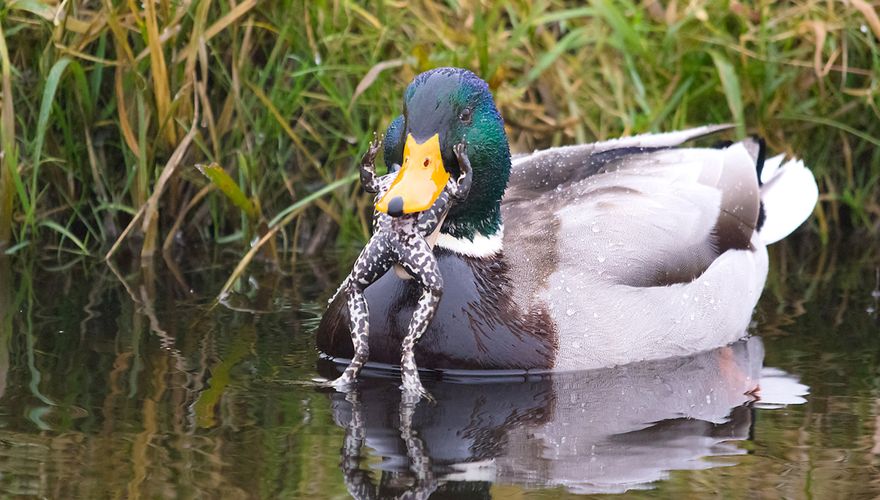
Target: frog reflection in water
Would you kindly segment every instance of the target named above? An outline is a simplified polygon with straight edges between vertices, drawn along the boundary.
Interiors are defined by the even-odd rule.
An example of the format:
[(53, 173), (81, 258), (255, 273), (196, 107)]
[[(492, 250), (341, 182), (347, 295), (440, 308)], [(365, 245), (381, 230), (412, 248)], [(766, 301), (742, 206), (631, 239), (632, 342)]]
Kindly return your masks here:
[(443, 281), (429, 239), (441, 225), (453, 202), (460, 202), (466, 198), (471, 186), (472, 173), (464, 142), (452, 148), (462, 173), (453, 180), (444, 170), (435, 168), (430, 162), (443, 161), (438, 158), (422, 157), (416, 151), (404, 155), (404, 165), (411, 161), (421, 163), (425, 170), (441, 171), (446, 178), (445, 187), (426, 210), (404, 213), (404, 199), (392, 191), (395, 180), (402, 171), (396, 164), (385, 176), (376, 177), (374, 161), (382, 141), (378, 139), (372, 142), (360, 165), (360, 178), (365, 191), (376, 194), (376, 209), (373, 219), (373, 235), (357, 259), (351, 272), (336, 293), (346, 293), (350, 329), (354, 352), (351, 362), (340, 377), (329, 384), (340, 389), (351, 386), (368, 357), (369, 312), (364, 290), (395, 265), (399, 265), (407, 276), (417, 280), (422, 291), (401, 347), (402, 390), (408, 394), (418, 397), (427, 395), (420, 381), (414, 353), (415, 346), (428, 327), (433, 318), (442, 295)]

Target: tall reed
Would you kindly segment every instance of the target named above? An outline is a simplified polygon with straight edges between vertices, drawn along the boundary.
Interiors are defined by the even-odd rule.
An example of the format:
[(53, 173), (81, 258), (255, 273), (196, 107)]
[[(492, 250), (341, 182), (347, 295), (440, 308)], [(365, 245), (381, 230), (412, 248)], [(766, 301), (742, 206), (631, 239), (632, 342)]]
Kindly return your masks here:
[[(740, 2), (595, 2), (575, 8), (560, 0), (508, 3), (469, 1), (376, 2), (368, 7), (346, 0), (258, 2), (254, 0), (111, 1), (7, 0), (0, 8), (0, 59), (3, 65), (2, 164), (0, 179), (0, 239), (12, 253), (29, 247), (76, 253), (106, 252), (124, 234), (126, 247), (147, 256), (183, 241), (245, 245), (258, 236), (308, 254), (334, 241), (361, 240), (367, 233), (366, 201), (349, 175), (371, 135), (399, 113), (401, 92), (416, 73), (440, 65), (468, 66), (489, 81), (506, 120), (514, 149), (519, 150), (725, 121), (737, 122), (739, 135), (755, 132), (766, 136), (772, 148), (803, 156), (819, 177), (823, 193), (814, 226), (824, 235), (851, 227), (879, 230), (880, 118), (877, 103), (880, 62), (876, 8), (865, 2), (833, 3), (815, 1), (751, 6)], [(195, 165), (216, 165), (215, 177), (204, 177)]]
[(2, 24), (0, 24), (0, 64), (2, 68), (0, 74), (3, 98), (0, 102), (0, 250), (6, 249), (10, 242), (14, 195), (13, 180), (12, 172), (17, 172), (17, 153), (15, 139), (14, 105), (12, 97), (12, 85), (11, 64)]

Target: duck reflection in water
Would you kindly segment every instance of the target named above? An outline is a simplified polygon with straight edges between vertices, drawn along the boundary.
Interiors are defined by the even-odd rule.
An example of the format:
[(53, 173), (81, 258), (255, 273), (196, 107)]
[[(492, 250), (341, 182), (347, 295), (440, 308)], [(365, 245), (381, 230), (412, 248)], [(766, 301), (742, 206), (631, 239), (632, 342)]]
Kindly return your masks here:
[[(330, 393), (335, 423), (346, 430), (341, 463), (348, 491), (356, 498), (423, 498), (445, 491), (461, 497), (488, 497), (491, 483), (546, 487), (561, 486), (575, 493), (610, 493), (649, 488), (651, 483), (666, 478), (671, 470), (694, 470), (734, 464), (729, 460), (710, 460), (714, 457), (745, 454), (733, 441), (749, 439), (753, 407), (768, 390), (790, 402), (798, 402), (807, 389), (790, 376), (775, 370), (762, 372), (764, 352), (760, 338), (752, 337), (724, 347), (690, 356), (575, 373), (476, 378), (464, 372), (444, 372), (425, 380), (437, 402), (420, 404), (402, 397), (392, 372), (367, 370), (357, 389), (348, 394)], [(383, 461), (366, 469), (364, 444)], [(339, 369), (330, 362), (321, 367), (331, 375)]]

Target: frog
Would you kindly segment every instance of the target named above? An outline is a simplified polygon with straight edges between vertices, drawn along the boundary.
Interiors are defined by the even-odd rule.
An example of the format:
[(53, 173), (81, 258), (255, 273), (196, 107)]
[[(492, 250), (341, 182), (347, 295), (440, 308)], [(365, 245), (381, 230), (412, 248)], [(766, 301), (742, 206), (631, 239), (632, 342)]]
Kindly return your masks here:
[[(328, 384), (340, 390), (352, 386), (369, 356), (369, 308), (364, 291), (393, 268), (400, 277), (415, 279), (422, 291), (402, 342), (400, 368), (402, 381), (401, 388), (407, 395), (429, 397), (421, 382), (415, 357), (415, 347), (429, 326), (436, 312), (443, 293), (443, 280), (430, 239), (440, 227), (452, 206), (465, 200), (472, 185), (472, 168), (467, 153), (467, 144), (464, 140), (453, 147), (460, 171), (458, 176), (450, 178), (431, 206), (425, 210), (407, 213), (400, 210), (375, 208), (372, 220), (373, 234), (354, 263), (352, 270), (337, 292), (346, 294), (350, 331), (353, 348), (353, 356), (343, 373)], [(387, 174), (380, 176), (376, 174), (375, 159), (382, 144), (382, 138), (373, 138), (359, 165), (360, 179), (364, 191), (375, 195), (374, 204), (378, 208), (401, 171), (400, 165), (392, 164)]]

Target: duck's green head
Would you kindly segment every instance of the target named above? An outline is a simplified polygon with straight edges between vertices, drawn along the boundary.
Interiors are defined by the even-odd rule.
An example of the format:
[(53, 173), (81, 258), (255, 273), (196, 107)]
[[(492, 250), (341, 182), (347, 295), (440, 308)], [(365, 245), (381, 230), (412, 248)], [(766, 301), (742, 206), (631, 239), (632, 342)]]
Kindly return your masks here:
[[(460, 170), (453, 148), (458, 143), (465, 142), (473, 173), (472, 187), (466, 199), (452, 208), (441, 229), (441, 238), (472, 241), (495, 237), (500, 241), (501, 227), (500, 202), (507, 184), (511, 165), (508, 141), (501, 118), (487, 84), (472, 72), (458, 68), (438, 68), (418, 75), (406, 89), (403, 105), (403, 114), (395, 119), (386, 131), (384, 147), (385, 163), (390, 167), (396, 163), (406, 169), (410, 163), (418, 167), (427, 167), (428, 157), (442, 159), (442, 166), (449, 175), (459, 176)], [(420, 151), (419, 159), (415, 163), (410, 157), (412, 151)], [(404, 151), (410, 154), (404, 159)]]

